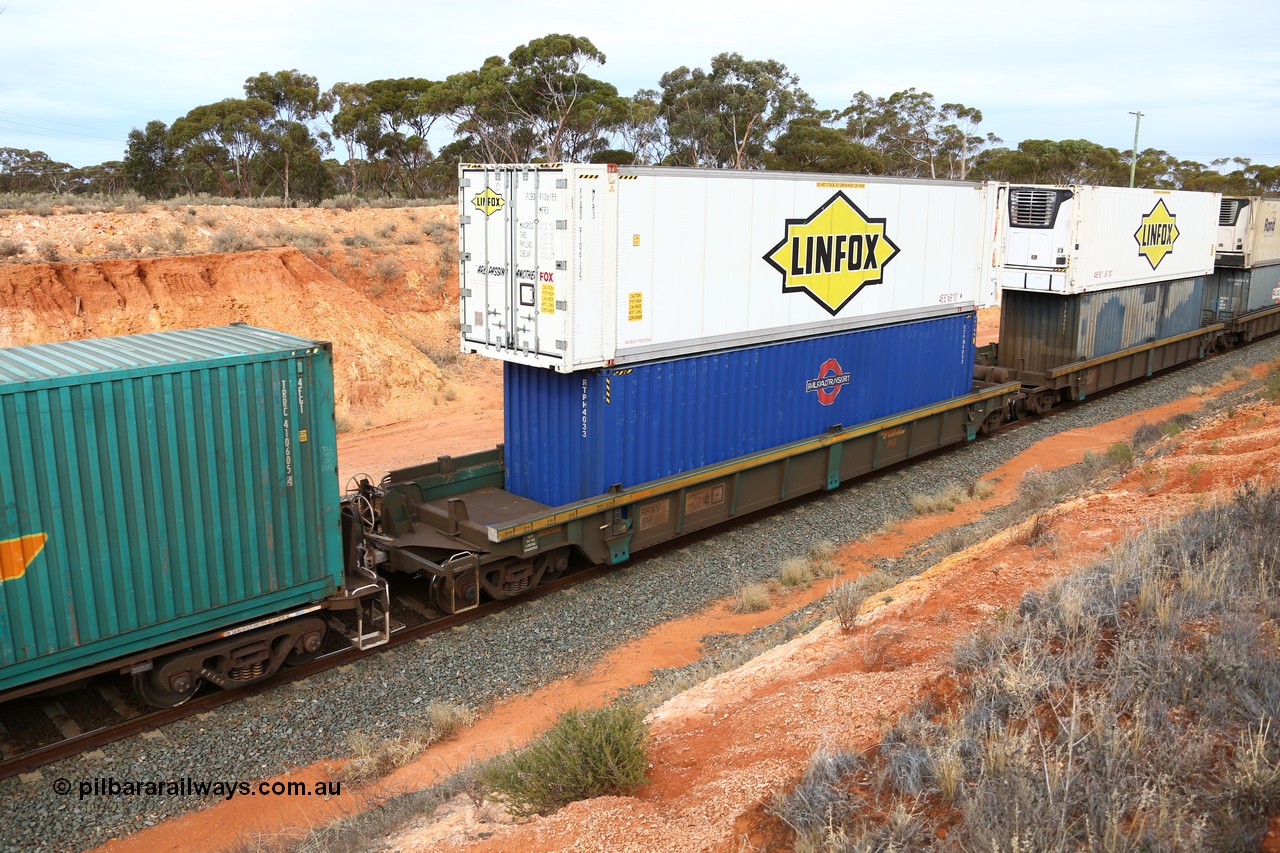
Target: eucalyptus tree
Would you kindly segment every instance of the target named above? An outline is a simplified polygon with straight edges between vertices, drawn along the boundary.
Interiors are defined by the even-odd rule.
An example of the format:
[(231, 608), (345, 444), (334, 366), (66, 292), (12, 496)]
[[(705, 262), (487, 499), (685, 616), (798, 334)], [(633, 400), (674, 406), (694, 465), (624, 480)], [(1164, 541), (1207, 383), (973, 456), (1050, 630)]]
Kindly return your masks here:
[(315, 160), (329, 149), (329, 137), (322, 131), (317, 131), (313, 124), (320, 116), (332, 109), (335, 97), (329, 92), (321, 92), (316, 78), (291, 68), (270, 74), (263, 72), (246, 80), (244, 90), (248, 98), (263, 101), (271, 105), (274, 115), (264, 129), (264, 142), (280, 155), (282, 162), (281, 174), (283, 197), (286, 203), (290, 200), (291, 163), (295, 156), (313, 152)]
[(1123, 158), (1120, 151), (1084, 139), (1056, 141), (1041, 139), (1020, 141), (1016, 149), (999, 148), (986, 151), (980, 157), (973, 170), (975, 175), (983, 178), (1023, 183), (1052, 184), (1081, 184), (1123, 186), (1128, 185), (1129, 173), (1128, 158)]
[(670, 154), (670, 139), (663, 114), (660, 94), (657, 90), (641, 89), (628, 100), (625, 119), (616, 130), (625, 150), (631, 152), (634, 163), (644, 165), (662, 163)]
[(225, 99), (216, 103), (197, 107), (175, 121), (170, 129), (170, 143), (192, 161), (203, 163), (223, 193), (229, 196), (249, 197), (253, 196), (252, 160), (267, 140), (267, 126), (274, 119), (275, 111), (270, 102), (257, 98)]
[(901, 176), (963, 179), (967, 177), (975, 156), (986, 147), (1001, 141), (992, 134), (980, 134), (976, 129), (983, 119), (980, 110), (957, 103), (947, 103), (937, 106), (931, 93), (917, 91), (914, 87), (883, 97), (874, 97), (863, 90), (855, 94), (842, 114), (850, 140), (875, 148), (884, 157), (886, 173)]
[(162, 198), (171, 196), (175, 191), (176, 155), (169, 141), (169, 129), (163, 121), (154, 120), (147, 123), (144, 129), (132, 129), (129, 133), (123, 165), (123, 170), (130, 184), (135, 191), (148, 198)]
[(334, 85), (329, 91), (336, 109), (328, 121), (333, 138), (341, 140), (347, 151), (345, 165), (350, 175), (350, 193), (357, 194), (360, 189), (359, 164), (368, 165), (378, 147), (378, 142), (381, 136), (381, 115), (369, 94), (365, 84), (340, 82)]
[(746, 60), (738, 53), (723, 53), (713, 57), (709, 69), (681, 67), (666, 73), (660, 79), (662, 114), (669, 133), (671, 149), (668, 162), (678, 165), (741, 169), (762, 167), (765, 155), (774, 141), (786, 131), (791, 120), (814, 109), (812, 98), (800, 88), (798, 77), (777, 60)]
[(606, 57), (587, 38), (567, 34), (550, 34), (514, 49), (506, 59), (496, 56), (486, 59), (479, 69), (452, 75), (445, 82), (451, 102), (451, 115), (457, 136), (472, 139), (484, 159), (496, 162), (587, 160), (596, 152), (608, 147), (610, 136), (627, 122), (629, 104), (612, 85), (589, 76), (587, 68), (604, 64)]
[(0, 192), (32, 192), (57, 193), (68, 189), (68, 174), (72, 168), (69, 164), (52, 160), (44, 151), (33, 151), (11, 147), (0, 147)]
[(773, 150), (764, 157), (765, 168), (779, 170), (857, 174), (882, 174), (885, 170), (885, 159), (879, 152), (862, 143), (851, 141), (843, 129), (828, 126), (834, 115), (828, 111), (791, 120), (786, 132), (774, 141)]
[[(384, 161), (387, 168), (375, 171), (384, 192), (390, 196), (393, 185), (407, 197), (422, 197), (427, 195), (427, 171), (434, 158), (428, 140), (428, 136), (436, 122), (451, 112), (452, 100), (445, 84), (420, 78), (371, 80), (363, 89), (369, 101), (359, 119), (370, 152)], [(377, 137), (373, 136), (370, 122), (373, 118), (370, 108), (377, 110)]]

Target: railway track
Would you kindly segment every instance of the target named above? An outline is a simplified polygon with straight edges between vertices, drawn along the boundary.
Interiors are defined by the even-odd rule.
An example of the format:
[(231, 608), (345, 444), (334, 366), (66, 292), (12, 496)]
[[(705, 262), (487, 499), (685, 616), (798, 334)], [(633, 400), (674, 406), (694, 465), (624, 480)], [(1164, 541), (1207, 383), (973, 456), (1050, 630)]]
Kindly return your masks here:
[(380, 652), (494, 614), (518, 604), (548, 595), (605, 573), (611, 566), (590, 566), (573, 571), (518, 598), (488, 602), (471, 611), (445, 616), (430, 606), (426, 586), (411, 579), (392, 595), (393, 630), (388, 644), (362, 651), (347, 647), (333, 649), (304, 664), (284, 668), (274, 676), (252, 686), (234, 691), (211, 689), (176, 707), (148, 711), (132, 692), (127, 676), (99, 676), (86, 685), (52, 694), (38, 694), (5, 702), (0, 727), (0, 779), (32, 771), (49, 763), (92, 751), (108, 744), (185, 719)]

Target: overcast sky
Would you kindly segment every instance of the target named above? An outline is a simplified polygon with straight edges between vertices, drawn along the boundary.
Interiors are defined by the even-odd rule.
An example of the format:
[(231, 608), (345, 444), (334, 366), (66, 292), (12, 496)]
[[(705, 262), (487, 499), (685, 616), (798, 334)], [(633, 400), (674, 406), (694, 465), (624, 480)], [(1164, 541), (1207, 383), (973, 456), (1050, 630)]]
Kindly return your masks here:
[(958, 101), (984, 112), (982, 130), (996, 133), (1011, 147), (1026, 138), (1084, 138), (1125, 151), (1132, 145), (1135, 109), (1143, 113), (1140, 144), (1206, 163), (1217, 157), (1245, 157), (1280, 165), (1280, 0), (1163, 0), (1159, 2), (1000, 0), (763, 1), (759, 0), (613, 2), (602, 0), (442, 2), (438, 0), (221, 0), (0, 0), (0, 146), (41, 151), (78, 167), (122, 158), (128, 132), (156, 118), (169, 124), (194, 107), (242, 95), (246, 77), (291, 68), (316, 76), (321, 86), (411, 76), (439, 80), (550, 32), (588, 36), (608, 59), (590, 72), (629, 96), (678, 66), (708, 67), (712, 55), (729, 51), (785, 63), (822, 108), (843, 108), (859, 89), (880, 97), (911, 86), (934, 94), (937, 103)]

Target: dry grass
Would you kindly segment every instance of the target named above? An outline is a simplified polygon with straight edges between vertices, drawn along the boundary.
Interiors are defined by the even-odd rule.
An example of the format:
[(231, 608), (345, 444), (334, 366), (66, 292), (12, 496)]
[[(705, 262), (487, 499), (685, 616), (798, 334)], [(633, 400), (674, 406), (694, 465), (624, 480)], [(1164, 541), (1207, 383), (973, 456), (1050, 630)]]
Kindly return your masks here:
[(755, 613), (768, 609), (771, 603), (771, 596), (769, 586), (764, 583), (751, 583), (739, 589), (735, 594), (732, 608), (734, 613)]
[(940, 706), (928, 698), (892, 725), (876, 748), (831, 770), (830, 756), (820, 754), (799, 787), (774, 797), (775, 811), (796, 833), (796, 850), (888, 849), (891, 836), (900, 848), (1018, 851), (1074, 849), (1133, 850), (1257, 849), (1280, 802), (1280, 658), (1276, 621), (1280, 609), (1280, 491), (1245, 487), (1225, 506), (1202, 509), (1170, 527), (1151, 530), (1094, 567), (1071, 576), (1042, 594), (1025, 595), (1016, 613), (1006, 613), (956, 647), (954, 657), (959, 683)]
[(959, 506), (970, 501), (985, 499), (994, 493), (994, 486), (985, 481), (975, 481), (967, 484), (949, 483), (936, 493), (925, 495), (913, 495), (911, 501), (914, 511), (919, 515), (927, 515), (953, 511)]
[(852, 581), (843, 582), (836, 585), (832, 592), (833, 604), (840, 627), (847, 631), (854, 627), (863, 604), (868, 598), (896, 585), (897, 581), (888, 573), (878, 570), (863, 575)]
[(466, 707), (437, 701), (429, 704), (420, 723), (403, 736), (389, 739), (378, 739), (360, 731), (351, 735), (349, 744), (352, 754), (343, 770), (343, 778), (348, 781), (359, 782), (380, 778), (397, 768), (406, 764), (434, 743), (450, 739), (462, 728), (475, 722), (475, 713)]

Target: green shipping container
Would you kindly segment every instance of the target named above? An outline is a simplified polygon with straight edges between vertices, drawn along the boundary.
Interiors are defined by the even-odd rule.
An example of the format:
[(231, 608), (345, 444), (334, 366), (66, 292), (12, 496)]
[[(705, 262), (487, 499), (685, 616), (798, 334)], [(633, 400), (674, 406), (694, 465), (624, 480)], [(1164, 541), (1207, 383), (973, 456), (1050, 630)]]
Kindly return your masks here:
[(243, 325), (220, 327), (0, 349), (0, 691), (322, 599), (343, 582), (331, 345)]

